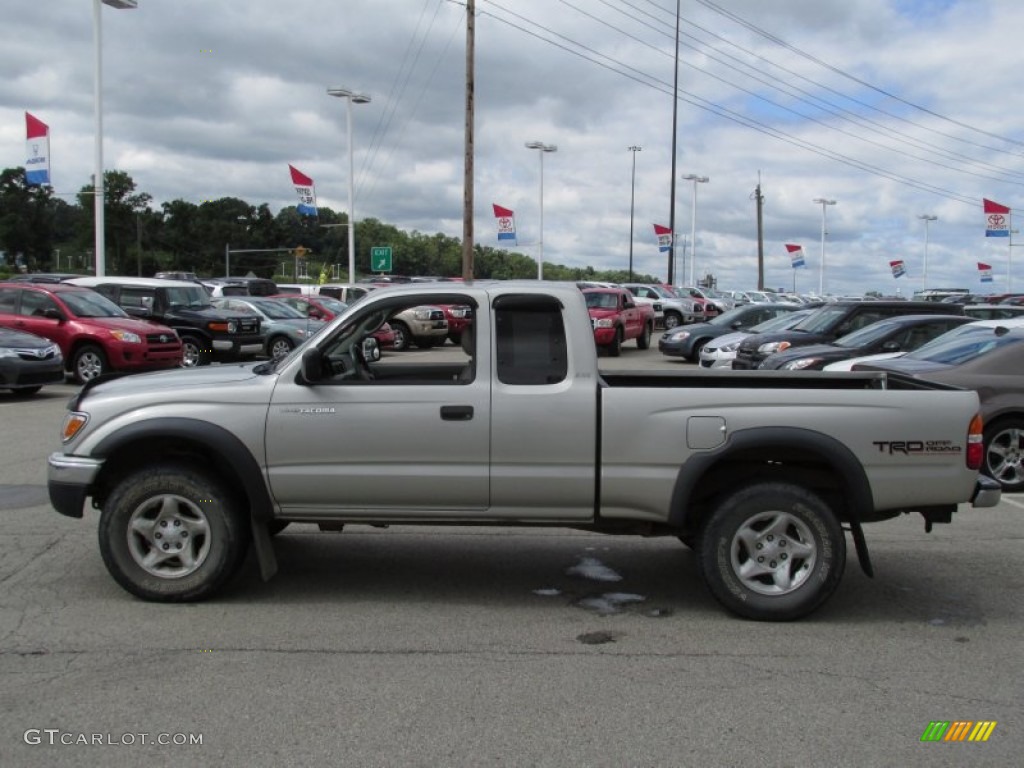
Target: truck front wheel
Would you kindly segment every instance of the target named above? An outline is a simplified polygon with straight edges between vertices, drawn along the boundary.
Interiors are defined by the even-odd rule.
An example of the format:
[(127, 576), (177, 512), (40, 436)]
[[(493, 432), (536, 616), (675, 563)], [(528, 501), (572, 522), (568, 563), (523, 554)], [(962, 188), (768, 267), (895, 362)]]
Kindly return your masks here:
[(621, 351), (623, 340), (623, 332), (621, 328), (616, 328), (613, 340), (607, 345), (608, 354), (613, 357), (618, 357), (621, 355)]
[(249, 541), (247, 521), (237, 508), (229, 492), (212, 476), (186, 465), (168, 464), (149, 468), (123, 477), (113, 489), (103, 505), (98, 529), (101, 554), (108, 571), (125, 590), (143, 599), (164, 602), (194, 601), (208, 597), (224, 585), (239, 568), (245, 556)]
[(797, 619), (811, 613), (828, 599), (838, 586), (845, 567), (846, 543), (840, 523), (828, 505), (817, 495), (801, 487), (783, 482), (766, 482), (745, 487), (730, 494), (714, 509), (703, 528), (698, 549), (701, 576), (716, 599), (732, 612), (750, 619), (783, 621)]

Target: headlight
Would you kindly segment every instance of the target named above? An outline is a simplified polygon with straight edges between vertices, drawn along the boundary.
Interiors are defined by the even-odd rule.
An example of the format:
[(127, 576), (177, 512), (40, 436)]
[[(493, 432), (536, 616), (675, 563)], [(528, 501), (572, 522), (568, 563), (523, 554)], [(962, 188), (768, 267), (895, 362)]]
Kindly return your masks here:
[(741, 342), (735, 342), (721, 346), (718, 348), (720, 352), (729, 352), (729, 353), (737, 351), (737, 350)]
[(8, 348), (0, 348), (0, 358), (16, 358), (19, 356), (17, 352), (12, 349)]
[(46, 348), (44, 351), (45, 354), (53, 354), (57, 360), (62, 359), (62, 355), (58, 344), (52, 344), (51, 346)]
[(431, 310), (427, 309), (417, 309), (414, 313), (415, 320), (424, 321), (431, 319)]
[(116, 329), (111, 329), (110, 332), (112, 336), (122, 342), (133, 343), (141, 343), (142, 339), (139, 335), (132, 332)]
[(233, 321), (232, 321), (228, 323), (228, 333), (232, 333), (230, 334), (236, 333), (237, 329), (237, 324)]
[(603, 318), (595, 320), (594, 325), (595, 328), (609, 328), (614, 327), (614, 321), (609, 318)]
[(791, 343), (787, 341), (781, 341), (779, 342), (772, 342), (764, 344), (758, 347), (758, 354), (767, 355), (786, 350), (791, 347)]
[(820, 359), (811, 357), (813, 358), (804, 358), (788, 362), (782, 366), (781, 370), (802, 370), (822, 361)]
[(691, 335), (689, 331), (679, 331), (672, 334), (669, 338), (672, 341), (682, 341), (686, 339)]

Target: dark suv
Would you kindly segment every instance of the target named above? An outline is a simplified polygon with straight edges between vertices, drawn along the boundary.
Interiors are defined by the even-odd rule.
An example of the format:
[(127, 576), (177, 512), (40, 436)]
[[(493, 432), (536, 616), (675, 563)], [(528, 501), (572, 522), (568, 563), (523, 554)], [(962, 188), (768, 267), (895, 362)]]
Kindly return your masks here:
[(822, 306), (790, 330), (758, 334), (746, 338), (740, 343), (732, 366), (734, 370), (748, 370), (758, 368), (769, 355), (795, 347), (830, 343), (839, 338), (881, 320), (897, 316), (930, 314), (953, 315), (964, 315), (962, 305), (954, 305), (925, 301), (839, 301)]
[(198, 283), (152, 278), (109, 276), (79, 278), (68, 282), (92, 288), (116, 303), (130, 315), (159, 322), (174, 329), (180, 338), (183, 346), (183, 366), (190, 367), (207, 364), (213, 359), (228, 360), (262, 353), (265, 341), (259, 316), (236, 311), (215, 308), (206, 289)]

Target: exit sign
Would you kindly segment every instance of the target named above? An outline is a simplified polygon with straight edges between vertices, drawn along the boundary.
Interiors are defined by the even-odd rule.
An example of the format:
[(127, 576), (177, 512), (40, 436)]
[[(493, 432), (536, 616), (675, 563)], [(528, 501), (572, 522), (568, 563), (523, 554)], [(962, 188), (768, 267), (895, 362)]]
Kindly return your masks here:
[(392, 271), (392, 247), (371, 247), (371, 270), (377, 272), (388, 272)]

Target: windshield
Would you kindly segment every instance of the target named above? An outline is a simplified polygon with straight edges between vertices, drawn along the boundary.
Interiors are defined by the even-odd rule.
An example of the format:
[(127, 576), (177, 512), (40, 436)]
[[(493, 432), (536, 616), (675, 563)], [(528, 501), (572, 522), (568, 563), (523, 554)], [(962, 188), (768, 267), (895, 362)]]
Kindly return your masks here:
[(339, 300), (323, 296), (318, 296), (317, 299), (318, 303), (331, 312), (335, 314), (339, 314), (348, 308), (349, 305)]
[(668, 290), (662, 286), (654, 284), (646, 287), (658, 294), (660, 297), (669, 299), (674, 298), (678, 298), (676, 294)]
[(876, 322), (842, 337), (833, 342), (834, 345), (846, 348), (857, 348), (875, 343), (899, 328), (901, 324), (894, 322)]
[(209, 295), (203, 287), (198, 285), (194, 287), (170, 287), (166, 289), (168, 307), (178, 309), (203, 309), (213, 306)]
[(613, 293), (585, 293), (587, 308), (612, 309), (618, 308), (618, 295)]
[(266, 299), (250, 299), (247, 303), (270, 319), (280, 320), (287, 319), (307, 319), (303, 313), (291, 306), (281, 301)]
[(725, 299), (730, 298), (724, 292), (714, 289), (704, 289), (705, 296), (709, 298)]
[(712, 325), (729, 327), (734, 322), (742, 319), (748, 316), (748, 312), (746, 307), (738, 307), (727, 311), (707, 321), (707, 324)]
[(963, 326), (948, 332), (906, 355), (903, 359), (919, 360), (951, 365), (959, 365), (999, 347), (1021, 341), (1022, 336), (1004, 333), (997, 335), (997, 329), (990, 327), (980, 327)]
[(797, 331), (812, 333), (818, 333), (825, 332), (849, 313), (846, 307), (838, 307), (826, 306), (820, 308), (792, 328)]
[(107, 298), (96, 292), (90, 290), (79, 292), (60, 292), (58, 295), (61, 299), (76, 316), (81, 318), (94, 317), (130, 317), (127, 313)]
[(792, 327), (808, 314), (808, 311), (801, 311), (785, 312), (762, 322), (748, 329), (748, 331), (755, 333), (760, 333), (787, 329)]

